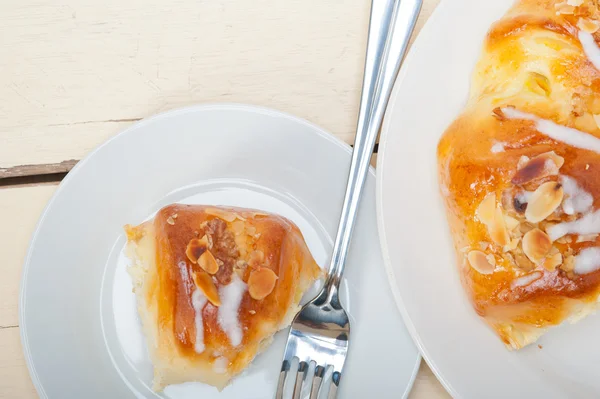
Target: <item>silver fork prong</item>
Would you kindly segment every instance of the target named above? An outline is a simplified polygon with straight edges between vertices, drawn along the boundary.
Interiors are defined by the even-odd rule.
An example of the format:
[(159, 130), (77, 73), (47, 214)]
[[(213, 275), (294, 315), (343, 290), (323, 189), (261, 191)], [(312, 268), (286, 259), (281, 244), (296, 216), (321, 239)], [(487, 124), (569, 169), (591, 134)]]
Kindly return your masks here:
[(293, 395), (293, 399), (299, 399), (302, 391), (302, 387), (304, 382), (305, 382), (308, 370), (308, 363), (304, 361), (300, 361), (298, 365), (298, 370), (294, 387)]
[(291, 364), (288, 360), (284, 360), (282, 364), (282, 365), (278, 382), (276, 394), (276, 399), (282, 399), (283, 397), (284, 388), (286, 377), (290, 369)]
[(318, 397), (320, 388), (322, 384), (322, 380), (324, 375), (325, 369), (323, 366), (316, 366), (311, 390), (310, 395), (310, 399), (317, 399)]
[(341, 373), (336, 371), (332, 375), (332, 379), (328, 395), (328, 399), (335, 399), (337, 396), (337, 392), (339, 385), (341, 377)]

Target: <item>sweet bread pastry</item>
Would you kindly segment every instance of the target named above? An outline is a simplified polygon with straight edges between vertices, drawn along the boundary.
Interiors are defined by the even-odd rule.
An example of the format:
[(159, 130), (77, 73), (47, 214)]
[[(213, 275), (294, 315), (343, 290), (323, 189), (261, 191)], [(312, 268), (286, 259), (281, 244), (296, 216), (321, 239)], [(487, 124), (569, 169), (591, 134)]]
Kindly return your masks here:
[(298, 227), (284, 217), (246, 209), (174, 204), (161, 209), (153, 219), (137, 226), (125, 226), (128, 241), (127, 252), (132, 261), (129, 271), (132, 277), (140, 317), (154, 369), (154, 390), (159, 391), (168, 385), (192, 381), (202, 382), (222, 389), (236, 375), (246, 368), (256, 355), (269, 344), (274, 333), (288, 325), (299, 309), (299, 302), (303, 294), (321, 275), (321, 270), (315, 262)]
[(489, 31), (473, 75), (469, 99), (462, 113), (448, 128), (437, 146), (439, 182), (456, 251), (462, 284), (476, 311), (490, 325), (509, 348), (519, 349), (535, 341), (551, 327), (566, 321), (575, 322), (597, 309), (600, 287), (600, 47), (600, 2), (596, 0), (519, 0)]

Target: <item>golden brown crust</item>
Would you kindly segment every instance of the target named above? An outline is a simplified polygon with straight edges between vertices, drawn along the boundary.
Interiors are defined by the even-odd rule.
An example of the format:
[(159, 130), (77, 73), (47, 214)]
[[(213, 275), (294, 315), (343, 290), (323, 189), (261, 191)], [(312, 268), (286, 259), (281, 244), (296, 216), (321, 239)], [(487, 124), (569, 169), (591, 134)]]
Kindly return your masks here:
[[(169, 363), (169, 357), (184, 358), (192, 367), (199, 366), (196, 380), (211, 383), (210, 378), (203, 378), (200, 371), (215, 363), (216, 359), (226, 359), (226, 380), (242, 371), (255, 356), (263, 342), (288, 322), (290, 311), (294, 312), (301, 295), (321, 273), (311, 255), (297, 226), (283, 217), (245, 209), (174, 204), (161, 209), (153, 220), (139, 226), (126, 228), (128, 239), (137, 244), (143, 236), (148, 235), (154, 243), (155, 263), (144, 277), (143, 304), (146, 308), (156, 307), (156, 312), (146, 322), (151, 324), (156, 320), (157, 351), (153, 357), (156, 379), (156, 369), (159, 364)], [(219, 322), (220, 289), (242, 279), (245, 285), (256, 283), (248, 280), (251, 274), (265, 269), (272, 270), (276, 278), (271, 290), (260, 299), (253, 299), (246, 288), (236, 312), (242, 334), (240, 345), (234, 344)], [(199, 353), (197, 349), (196, 312), (193, 304), (192, 295), (197, 286), (209, 301), (202, 307), (203, 339), (204, 350)], [(208, 255), (218, 263), (214, 269), (206, 266), (203, 260)], [(176, 382), (171, 379), (155, 385), (160, 389), (163, 385)], [(214, 384), (222, 388), (222, 381)], [(159, 374), (173, 372), (162, 370)]]
[[(552, 242), (551, 252), (542, 252), (543, 260), (536, 263), (529, 258), (535, 257), (523, 242), (523, 234), (535, 228), (545, 231), (554, 223), (574, 220), (582, 215), (565, 215), (559, 208), (532, 224), (525, 214), (526, 205), (518, 202), (519, 193), (533, 192), (546, 182), (553, 182), (559, 204), (563, 197), (559, 176), (568, 176), (593, 197), (593, 209), (600, 208), (600, 155), (596, 152), (573, 147), (538, 131), (534, 121), (507, 117), (503, 111), (508, 107), (599, 137), (600, 131), (595, 116), (600, 114), (600, 73), (586, 55), (578, 36), (582, 19), (594, 23), (600, 15), (597, 1), (586, 1), (572, 9), (565, 1), (541, 0), (521, 0), (499, 21), (493, 25), (486, 38), (482, 54), (473, 76), (470, 98), (463, 112), (448, 128), (438, 144), (438, 167), (441, 188), (454, 241), (463, 285), (477, 311), (497, 332), (507, 345), (517, 348), (532, 342), (548, 327), (558, 324), (588, 305), (595, 305), (600, 289), (600, 271), (579, 275), (573, 273), (566, 264), (583, 249), (600, 245), (597, 237), (578, 243), (575, 236)], [(507, 236), (511, 243), (499, 245), (498, 234), (494, 240), (491, 228), (477, 216), (477, 208), (490, 193), (495, 193), (496, 202), (504, 215), (518, 221), (518, 227)], [(469, 265), (467, 254), (476, 249), (492, 256), (493, 273), (483, 274)], [(529, 159), (552, 152), (561, 160), (555, 171), (542, 171), (547, 163), (539, 161), (526, 165), (523, 156)], [(532, 282), (521, 286), (514, 280), (526, 275)], [(592, 34), (598, 43), (600, 34), (598, 30)]]

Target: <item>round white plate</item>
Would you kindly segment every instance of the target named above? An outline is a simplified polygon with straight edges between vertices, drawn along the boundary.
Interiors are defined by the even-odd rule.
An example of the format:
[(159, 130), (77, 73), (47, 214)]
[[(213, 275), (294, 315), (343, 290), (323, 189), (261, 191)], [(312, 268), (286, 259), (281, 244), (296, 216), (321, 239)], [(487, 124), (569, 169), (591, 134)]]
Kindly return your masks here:
[[(23, 347), (33, 382), (42, 398), (125, 398), (129, 397), (210, 398), (273, 398), (288, 331), (280, 332), (271, 347), (258, 357), (246, 372), (219, 394), (215, 388), (197, 383), (169, 386), (161, 396), (150, 392), (151, 368), (138, 320), (122, 250), (125, 242), (122, 226), (127, 223), (139, 223), (170, 202), (242, 206), (280, 213), (299, 225), (317, 262), (326, 266), (337, 226), (350, 159), (350, 148), (317, 127), (297, 118), (271, 110), (240, 105), (206, 105), (173, 111), (144, 120), (101, 146), (76, 166), (63, 182), (45, 210), (34, 234), (24, 266), (20, 303), (20, 318)], [(342, 289), (342, 300), (351, 317), (351, 346), (339, 393), (341, 398), (402, 397), (407, 395), (421, 359), (403, 324), (389, 288), (378, 241), (375, 211), (375, 182), (372, 170), (369, 176)]]
[(467, 99), (471, 75), (486, 33), (493, 22), (501, 17), (512, 4), (513, 0), (443, 0), (424, 28), (406, 60), (400, 75), (386, 116), (378, 165), (377, 194), (379, 224), (385, 262), (393, 277), (392, 284), (394, 293), (408, 328), (427, 362), (454, 398), (597, 398), (600, 391), (599, 345), (600, 317), (590, 317), (574, 326), (568, 325), (553, 329), (539, 341), (541, 348), (534, 344), (517, 352), (509, 352), (497, 337), (474, 312), (460, 283), (445, 213), (438, 189), (436, 157), (436, 148), (439, 138), (449, 124), (460, 112)]

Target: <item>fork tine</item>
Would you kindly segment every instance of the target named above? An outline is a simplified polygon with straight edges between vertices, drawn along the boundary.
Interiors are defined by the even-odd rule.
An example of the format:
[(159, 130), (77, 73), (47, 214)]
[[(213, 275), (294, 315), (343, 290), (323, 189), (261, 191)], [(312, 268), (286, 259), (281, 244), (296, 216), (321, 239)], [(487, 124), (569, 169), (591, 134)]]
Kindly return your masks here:
[(290, 370), (290, 363), (287, 359), (282, 362), (282, 365), (278, 382), (277, 387), (276, 395), (276, 399), (282, 399), (283, 397), (284, 386), (285, 380), (289, 370)]
[(298, 365), (298, 372), (297, 372), (293, 395), (293, 399), (299, 399), (301, 394), (303, 383), (306, 379), (308, 369), (308, 365), (305, 361), (301, 361)]
[(319, 394), (319, 392), (322, 382), (323, 377), (325, 370), (325, 368), (321, 366), (316, 366), (314, 374), (313, 384), (311, 389), (310, 398), (311, 399), (317, 399)]
[(340, 382), (341, 377), (341, 373), (336, 371), (332, 375), (332, 379), (328, 395), (328, 399), (335, 399), (337, 396), (337, 392)]

